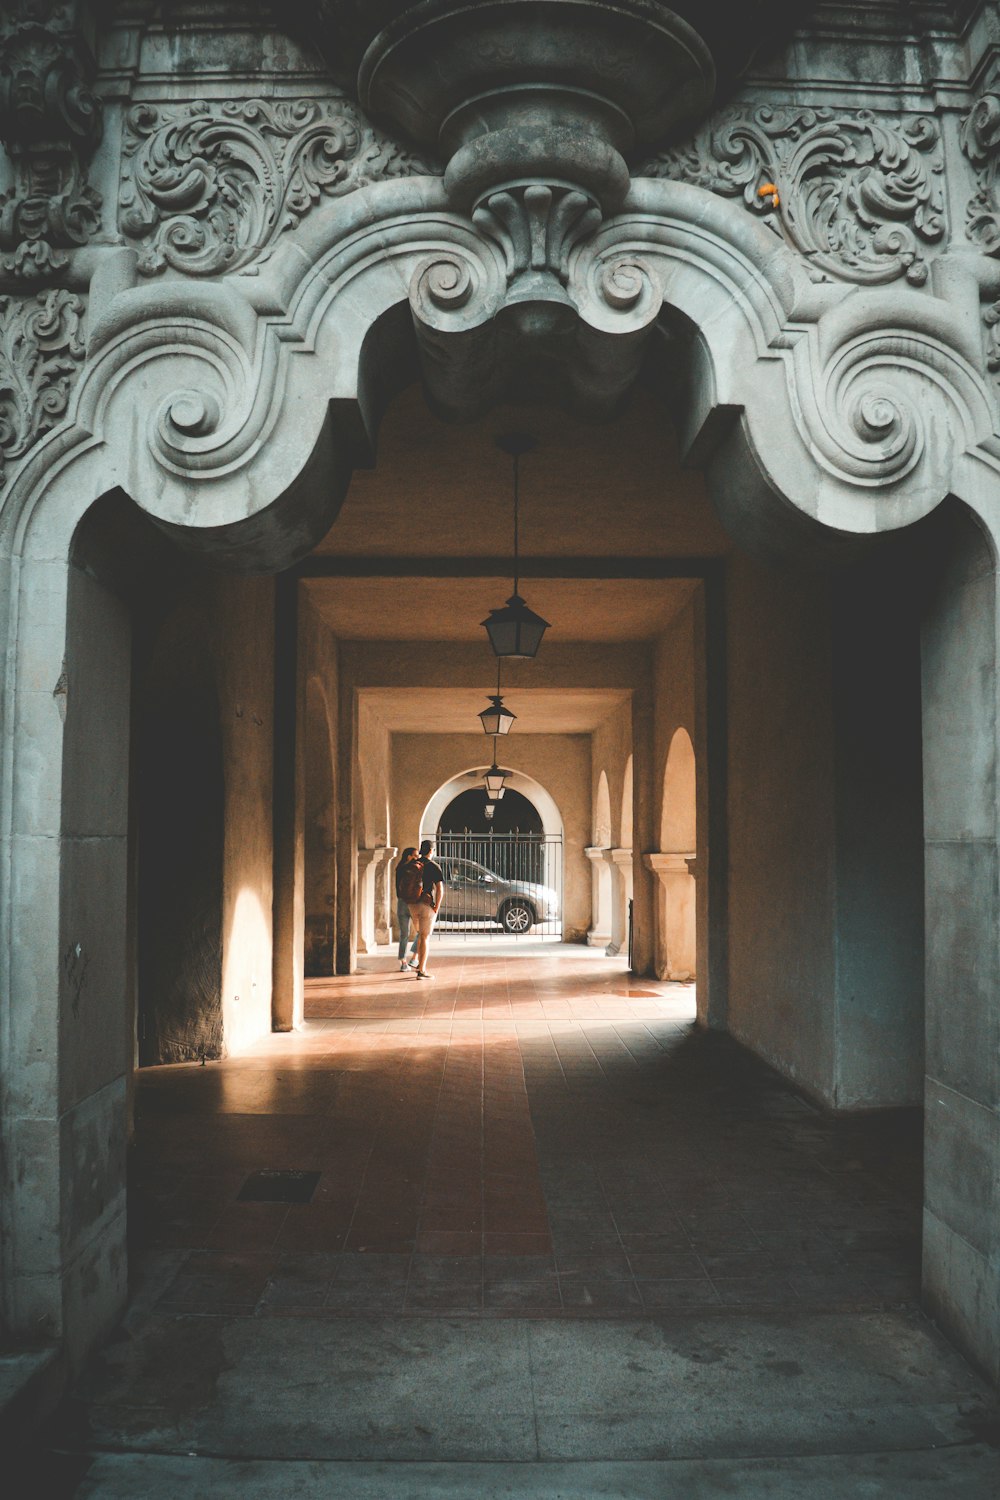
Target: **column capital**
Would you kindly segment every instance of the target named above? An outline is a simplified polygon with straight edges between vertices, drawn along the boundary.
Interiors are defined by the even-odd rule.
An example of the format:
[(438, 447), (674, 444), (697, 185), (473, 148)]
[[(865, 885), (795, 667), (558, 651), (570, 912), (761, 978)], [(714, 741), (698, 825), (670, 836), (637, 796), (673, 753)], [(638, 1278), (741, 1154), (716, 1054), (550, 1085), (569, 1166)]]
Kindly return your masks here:
[(598, 864), (602, 862), (611, 862), (612, 849), (607, 846), (590, 846), (584, 848), (584, 853), (593, 863)]
[(651, 852), (643, 855), (643, 862), (647, 868), (662, 878), (679, 873), (695, 875), (696, 858), (694, 853), (672, 852)]

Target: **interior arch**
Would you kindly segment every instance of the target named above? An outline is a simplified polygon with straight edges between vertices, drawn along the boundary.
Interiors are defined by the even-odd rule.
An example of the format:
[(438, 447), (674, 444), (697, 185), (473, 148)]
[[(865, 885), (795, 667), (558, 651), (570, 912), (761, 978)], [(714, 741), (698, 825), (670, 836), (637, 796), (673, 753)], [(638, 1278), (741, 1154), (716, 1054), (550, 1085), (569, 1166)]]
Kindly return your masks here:
[(612, 840), (611, 810), (609, 784), (606, 771), (602, 769), (599, 774), (594, 809), (593, 834), (593, 843), (595, 847), (610, 847)]
[[(563, 820), (558, 806), (551, 794), (535, 779), (516, 770), (510, 770), (505, 784), (526, 798), (537, 811), (544, 834), (562, 837), (564, 831)], [(420, 839), (436, 838), (442, 815), (452, 801), (470, 789), (470, 780), (483, 775), (487, 766), (471, 768), (452, 777), (438, 788), (426, 805), (420, 820)]]
[(671, 739), (663, 774), (660, 828), (660, 848), (662, 852), (694, 853), (696, 846), (696, 761), (694, 747), (688, 730), (682, 726), (676, 729)]

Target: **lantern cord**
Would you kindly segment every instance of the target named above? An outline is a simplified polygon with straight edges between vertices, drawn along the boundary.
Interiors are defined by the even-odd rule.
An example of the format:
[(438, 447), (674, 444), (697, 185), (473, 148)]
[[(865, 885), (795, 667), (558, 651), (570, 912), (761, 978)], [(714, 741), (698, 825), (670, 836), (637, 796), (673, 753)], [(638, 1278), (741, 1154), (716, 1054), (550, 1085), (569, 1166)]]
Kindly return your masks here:
[(501, 669), (502, 657), (498, 656), (497, 659), (497, 697), (501, 697)]
[(515, 452), (513, 459), (514, 522), (514, 583), (513, 592), (515, 596), (518, 594), (519, 574), (519, 454)]

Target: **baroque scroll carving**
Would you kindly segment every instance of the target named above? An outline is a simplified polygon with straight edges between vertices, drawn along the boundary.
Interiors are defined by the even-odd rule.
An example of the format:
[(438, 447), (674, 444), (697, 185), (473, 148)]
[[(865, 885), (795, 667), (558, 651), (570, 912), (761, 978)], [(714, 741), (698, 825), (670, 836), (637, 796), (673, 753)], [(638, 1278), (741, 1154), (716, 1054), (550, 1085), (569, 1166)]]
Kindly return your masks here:
[(0, 9), (0, 136), (9, 152), (14, 170), (14, 184), (0, 199), (0, 263), (5, 271), (24, 278), (43, 277), (64, 267), (68, 250), (84, 244), (100, 225), (101, 196), (86, 183), (83, 161), (101, 137), (101, 107), (86, 85), (93, 64), (75, 28), (78, 5), (50, 0), (22, 0)]
[(294, 227), (322, 197), (338, 196), (377, 180), (432, 172), (437, 170), (374, 130), (347, 101), (267, 101), (254, 99), (245, 101), (202, 102), (167, 109), (138, 104), (128, 115), (125, 138), (120, 225), (123, 232), (140, 244), (139, 270), (152, 275), (169, 266), (193, 275), (214, 275), (265, 259), (284, 230)]
[(65, 415), (76, 376), (82, 365), (85, 352), (83, 332), (84, 305), (81, 298), (62, 289), (52, 289), (32, 298), (0, 297), (0, 487), (4, 482), (6, 465), (20, 459), (46, 431), (54, 427)]
[(942, 239), (945, 227), (940, 136), (936, 122), (922, 115), (896, 121), (864, 110), (762, 106), (747, 113), (731, 110), (687, 145), (659, 155), (641, 169), (644, 174), (689, 182), (728, 197), (742, 197), (749, 210), (768, 215), (773, 225), (822, 274), (872, 286), (904, 277), (915, 286), (927, 280), (927, 251)]
[[(976, 170), (976, 189), (966, 208), (966, 231), (969, 239), (987, 256), (1000, 258), (1000, 94), (988, 93), (979, 99), (962, 123), (961, 140), (963, 150)], [(1000, 301), (995, 301), (984, 310), (986, 361), (991, 372), (1000, 372)]]

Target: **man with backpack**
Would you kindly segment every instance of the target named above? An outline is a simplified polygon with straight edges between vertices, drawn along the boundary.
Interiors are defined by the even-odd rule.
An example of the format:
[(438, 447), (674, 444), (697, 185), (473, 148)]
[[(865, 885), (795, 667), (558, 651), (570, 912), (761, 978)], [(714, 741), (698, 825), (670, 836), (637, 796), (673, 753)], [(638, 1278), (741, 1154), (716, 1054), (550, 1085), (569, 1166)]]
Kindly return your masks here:
[(418, 933), (417, 960), (417, 979), (432, 979), (427, 969), (428, 942), (443, 898), (444, 874), (440, 867), (433, 861), (434, 841), (427, 838), (421, 842), (418, 858), (403, 867), (404, 873), (402, 880), (408, 882), (413, 878), (410, 873), (416, 868), (421, 881), (419, 893), (412, 901), (405, 895), (411, 918)]

